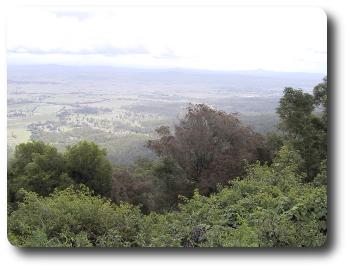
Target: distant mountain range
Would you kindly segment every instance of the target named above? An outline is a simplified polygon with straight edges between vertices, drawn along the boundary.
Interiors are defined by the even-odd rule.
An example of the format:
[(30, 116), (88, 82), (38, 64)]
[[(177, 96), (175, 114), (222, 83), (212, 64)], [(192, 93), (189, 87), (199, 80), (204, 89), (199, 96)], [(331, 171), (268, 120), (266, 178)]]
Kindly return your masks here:
[(75, 66), (53, 65), (8, 65), (8, 83), (23, 84), (32, 82), (35, 83), (50, 82), (53, 84), (78, 85), (85, 82), (93, 82), (100, 85), (100, 88), (108, 89), (114, 85), (123, 85), (134, 89), (138, 87), (142, 87), (142, 89), (153, 89), (183, 90), (196, 89), (200, 91), (212, 90), (255, 91), (268, 90), (282, 92), (283, 88), (288, 86), (297, 88), (301, 88), (307, 91), (311, 91), (314, 86), (320, 82), (326, 74), (298, 72), (282, 72), (262, 70), (230, 71), (219, 71), (192, 69), (177, 68), (163, 69), (149, 69), (118, 67), (104, 66)]

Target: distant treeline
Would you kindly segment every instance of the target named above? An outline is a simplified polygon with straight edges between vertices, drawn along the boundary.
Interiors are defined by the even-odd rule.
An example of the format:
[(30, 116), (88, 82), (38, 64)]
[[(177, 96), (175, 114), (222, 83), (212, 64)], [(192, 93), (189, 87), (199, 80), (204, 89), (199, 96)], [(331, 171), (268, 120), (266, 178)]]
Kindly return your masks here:
[(146, 146), (159, 156), (156, 160), (143, 159), (128, 167), (110, 163), (107, 157), (107, 151), (92, 142), (82, 141), (69, 147), (61, 154), (54, 146), (38, 141), (34, 141), (17, 145), (14, 154), (8, 165), (8, 235), (10, 242), (17, 246), (82, 247), (96, 246), (107, 247), (237, 247), (321, 246), (325, 243), (327, 232), (327, 132), (328, 123), (327, 108), (328, 95), (327, 78), (314, 88), (313, 95), (305, 93), (300, 89), (285, 88), (277, 110), (279, 117), (278, 132), (262, 136), (240, 122), (236, 115), (217, 110), (204, 104), (190, 105), (184, 117), (174, 127), (162, 126), (157, 129), (158, 139), (146, 141)]

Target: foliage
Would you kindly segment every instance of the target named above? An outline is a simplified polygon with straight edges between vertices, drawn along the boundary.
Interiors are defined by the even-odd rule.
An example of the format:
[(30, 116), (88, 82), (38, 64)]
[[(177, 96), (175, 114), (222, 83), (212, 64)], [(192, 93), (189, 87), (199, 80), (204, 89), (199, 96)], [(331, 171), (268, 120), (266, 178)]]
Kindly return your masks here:
[(57, 191), (48, 197), (41, 197), (31, 192), (25, 192), (25, 200), (9, 217), (9, 239), (15, 246), (57, 246), (88, 247), (92, 246), (107, 247), (285, 247), (316, 247), (325, 244), (327, 233), (327, 198), (325, 185), (302, 184), (302, 174), (299, 170), (300, 155), (290, 147), (284, 146), (274, 160), (272, 166), (262, 165), (258, 162), (247, 167), (247, 174), (244, 179), (231, 181), (229, 186), (221, 188), (219, 192), (208, 197), (195, 192), (192, 198), (183, 197), (179, 210), (161, 214), (152, 212), (144, 216), (138, 207), (123, 203), (118, 206), (89, 192), (87, 188), (81, 186), (79, 190), (69, 188), (63, 191)]
[(185, 172), (172, 159), (164, 158), (155, 161), (147, 160), (139, 160), (133, 168), (126, 168), (124, 167), (114, 168), (112, 178), (112, 188), (111, 197), (114, 202), (119, 202), (124, 201), (135, 205), (142, 204), (142, 208), (143, 212), (158, 211), (170, 210), (176, 208), (178, 201), (178, 196), (183, 195), (188, 196), (192, 194), (193, 187), (191, 183), (187, 178)]
[(266, 144), (267, 146), (270, 150), (273, 156), (278, 152), (283, 145), (284, 143), (284, 137), (280, 134), (276, 132), (271, 132), (266, 135)]
[(123, 167), (113, 169), (112, 180), (111, 197), (112, 201), (117, 203), (121, 202), (125, 202), (130, 203), (136, 205), (142, 205), (143, 212), (148, 212), (154, 208), (152, 196), (152, 189), (154, 180), (152, 174), (147, 170), (144, 171), (143, 174), (137, 174), (133, 171), (129, 169), (124, 167)]
[(314, 179), (314, 183), (320, 185), (327, 185), (327, 174), (328, 176), (327, 169), (327, 159), (323, 160), (322, 159), (320, 166), (320, 170), (319, 172)]
[(235, 114), (228, 114), (222, 111), (218, 111), (203, 104), (199, 104), (189, 106), (186, 114), (179, 124), (175, 126), (174, 134), (172, 134), (169, 127), (162, 126), (156, 130), (160, 138), (156, 140), (149, 140), (148, 147), (154, 151), (160, 156), (169, 158), (177, 162), (180, 167), (185, 171), (187, 176), (203, 194), (208, 194), (215, 191), (217, 183), (226, 183), (230, 178), (243, 175), (244, 169), (244, 161), (251, 162), (257, 160), (266, 160), (270, 158), (263, 144), (263, 137), (249, 128), (242, 125)]
[(39, 195), (46, 196), (53, 192), (55, 188), (63, 188), (72, 184), (72, 179), (67, 175), (66, 170), (67, 165), (62, 154), (57, 151), (57, 149), (47, 144), (40, 142), (29, 142), (20, 144), (16, 147), (14, 155), (9, 164), (8, 171), (8, 202), (15, 202), (18, 198), (18, 192), (21, 188), (38, 193)]
[[(33, 247), (51, 246), (52, 247), (77, 247), (104, 246), (108, 245), (117, 246), (134, 246), (137, 224), (140, 220), (141, 214), (139, 209), (130, 205), (124, 204), (117, 207), (110, 202), (98, 196), (93, 196), (91, 192), (84, 186), (80, 186), (79, 189), (69, 188), (63, 191), (56, 191), (48, 197), (41, 197), (32, 192), (24, 192), (24, 202), (20, 204), (19, 209), (11, 213), (8, 223), (9, 231), (8, 237), (11, 243), (16, 246)], [(117, 236), (112, 240), (110, 240), (111, 234)]]
[(112, 170), (111, 165), (109, 161), (106, 156), (107, 154), (105, 150), (102, 150), (93, 142), (82, 141), (70, 147), (66, 150), (65, 156), (68, 166), (68, 173), (70, 177), (74, 179), (76, 183), (81, 183), (87, 186), (92, 189), (99, 194), (106, 196), (110, 196), (111, 184), (111, 176)]
[[(314, 95), (303, 93), (302, 89), (285, 88), (283, 97), (281, 99), (277, 112), (280, 118), (279, 128), (283, 133), (285, 142), (291, 143), (295, 149), (299, 151), (303, 159), (303, 165), (306, 172), (306, 181), (312, 181), (317, 174), (320, 173), (322, 160), (327, 159), (327, 101), (327, 94), (328, 92), (327, 81), (326, 77), (323, 82), (315, 87), (313, 91)], [(316, 107), (321, 105), (321, 113), (317, 113)]]
[(305, 135), (305, 134), (311, 126), (311, 121), (310, 117), (311, 113), (314, 109), (314, 103), (313, 96), (307, 93), (303, 93), (302, 89), (295, 89), (288, 87), (285, 88), (283, 97), (281, 98), (279, 107), (277, 108), (277, 112), (279, 115), (281, 121), (279, 126), (282, 131), (288, 132), (288, 136), (291, 138), (296, 139)]
[(31, 141), (33, 142), (23, 143), (16, 146), (15, 152), (13, 158), (9, 160), (8, 171), (8, 201), (11, 208), (16, 208), (16, 202), (21, 200), (21, 195), (18, 191), (22, 188), (28, 191), (32, 191), (42, 196), (47, 196), (52, 193), (55, 189), (63, 189), (73, 184), (83, 183), (91, 188), (97, 193), (106, 196), (110, 197), (111, 173), (111, 166), (106, 156), (105, 150), (100, 150), (96, 144), (84, 141), (81, 142), (68, 148), (64, 154), (60, 153), (55, 147), (40, 141)]
[(323, 82), (314, 87), (313, 92), (314, 97), (314, 101), (316, 106), (320, 106), (320, 104), (323, 108), (322, 115), (322, 117), (326, 125), (328, 124), (328, 80), (326, 76), (323, 80)]
[[(203, 196), (196, 191), (192, 199), (184, 199), (179, 212), (170, 213), (157, 219), (158, 224), (167, 223), (159, 234), (151, 230), (147, 233), (155, 237), (148, 240), (150, 246), (159, 245), (160, 238), (165, 239), (171, 239), (171, 243), (176, 246), (198, 247), (273, 247), (292, 246), (296, 247), (307, 246), (321, 246), (325, 243), (326, 237), (327, 203), (326, 190), (324, 186), (317, 187), (310, 184), (303, 184), (301, 180), (303, 176), (298, 173), (298, 166), (288, 165), (290, 161), (296, 162), (300, 161), (300, 156), (294, 151), (285, 147), (274, 161), (275, 166), (271, 167), (257, 163), (248, 167), (248, 174), (243, 180), (230, 182), (230, 186), (223, 188), (220, 192), (209, 197)], [(159, 230), (157, 226), (152, 228)]]

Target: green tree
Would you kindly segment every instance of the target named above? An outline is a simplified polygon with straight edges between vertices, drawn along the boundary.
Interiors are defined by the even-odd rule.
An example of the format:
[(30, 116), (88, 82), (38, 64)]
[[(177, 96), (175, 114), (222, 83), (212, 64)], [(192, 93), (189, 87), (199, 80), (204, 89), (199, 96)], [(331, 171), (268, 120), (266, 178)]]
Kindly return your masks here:
[[(295, 149), (299, 151), (304, 162), (303, 166), (306, 173), (306, 180), (311, 182), (320, 171), (322, 161), (327, 158), (327, 78), (325, 78), (323, 83), (317, 85), (314, 89), (314, 95), (305, 93), (300, 89), (286, 88), (280, 102), (277, 112), (280, 118), (279, 128), (282, 132), (285, 142), (291, 143)], [(321, 105), (321, 114), (316, 109), (316, 107)]]
[(36, 141), (25, 143), (20, 144), (16, 147), (13, 159), (10, 161), (8, 171), (8, 198), (9, 202), (14, 202), (17, 198), (17, 193), (19, 189), (23, 188), (29, 191), (35, 192), (43, 196), (46, 196), (55, 190), (55, 188), (63, 188), (72, 184), (72, 179), (68, 176), (66, 163), (62, 154), (58, 152), (56, 148), (42, 142)]
[(93, 142), (82, 141), (77, 144), (67, 148), (65, 155), (67, 162), (69, 176), (77, 183), (81, 183), (87, 186), (99, 194), (109, 197), (111, 189), (111, 181), (112, 169), (105, 150), (100, 148)]
[(323, 111), (322, 112), (322, 117), (325, 123), (325, 126), (327, 126), (328, 122), (328, 82), (327, 75), (323, 80), (323, 82), (314, 87), (313, 92), (315, 104), (318, 106), (322, 106)]
[(283, 131), (288, 138), (293, 139), (301, 139), (305, 137), (312, 127), (311, 122), (311, 114), (315, 107), (314, 102), (313, 96), (307, 93), (303, 93), (302, 89), (295, 89), (288, 87), (285, 88), (283, 97), (280, 100), (279, 107), (277, 108), (277, 112), (280, 118), (279, 128)]

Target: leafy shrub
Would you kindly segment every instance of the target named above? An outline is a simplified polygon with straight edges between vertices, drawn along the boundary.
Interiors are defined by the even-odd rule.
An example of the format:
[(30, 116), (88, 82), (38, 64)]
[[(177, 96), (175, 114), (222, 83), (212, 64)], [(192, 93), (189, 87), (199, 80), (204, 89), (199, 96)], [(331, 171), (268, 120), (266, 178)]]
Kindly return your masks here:
[[(86, 187), (80, 186), (79, 191), (75, 188), (68, 188), (62, 191), (56, 191), (48, 197), (42, 197), (32, 192), (28, 192), (24, 191), (24, 200), (19, 206), (18, 210), (11, 213), (8, 220), (8, 226), (9, 230), (8, 237), (11, 243), (17, 246), (32, 247), (43, 246), (66, 247), (75, 247), (104, 246), (108, 245), (120, 247), (134, 245), (135, 237), (140, 219), (141, 215), (139, 208), (125, 204), (118, 206), (111, 204), (111, 202), (98, 196), (94, 196)], [(117, 237), (111, 242), (110, 240), (111, 234)]]

